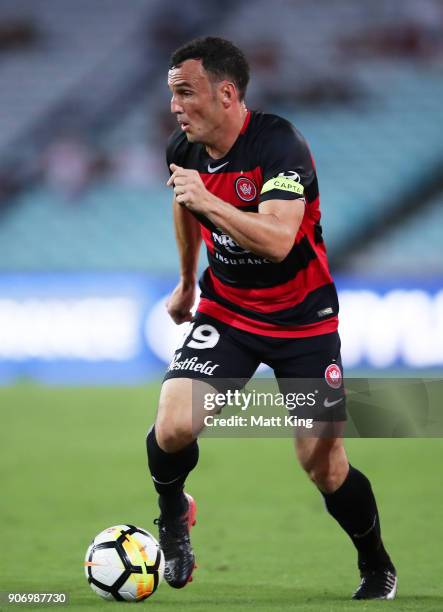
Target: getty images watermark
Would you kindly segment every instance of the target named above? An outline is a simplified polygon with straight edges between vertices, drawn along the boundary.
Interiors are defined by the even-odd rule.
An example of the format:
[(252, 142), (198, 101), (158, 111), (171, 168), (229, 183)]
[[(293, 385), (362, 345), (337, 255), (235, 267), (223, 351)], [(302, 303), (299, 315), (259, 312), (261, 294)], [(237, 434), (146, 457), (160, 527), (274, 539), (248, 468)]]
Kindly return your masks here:
[(193, 429), (197, 434), (209, 437), (286, 437), (301, 436), (328, 437), (333, 436), (383, 438), (401, 437), (410, 438), (443, 437), (443, 378), (365, 378), (331, 379), (327, 377), (320, 379), (270, 379), (258, 378), (250, 380), (206, 378), (192, 381)]
[[(205, 393), (203, 406), (206, 411), (214, 411), (226, 407), (239, 409), (244, 413), (251, 407), (272, 408), (285, 408), (291, 412), (301, 407), (314, 407), (316, 402), (316, 393), (284, 393), (261, 392), (254, 390), (247, 392), (237, 390), (228, 390), (223, 393)], [(262, 414), (248, 414), (244, 416), (236, 414), (223, 418), (213, 414), (204, 415), (203, 422), (206, 427), (301, 427), (312, 430), (314, 418), (302, 418), (295, 414), (275, 415), (266, 416)]]

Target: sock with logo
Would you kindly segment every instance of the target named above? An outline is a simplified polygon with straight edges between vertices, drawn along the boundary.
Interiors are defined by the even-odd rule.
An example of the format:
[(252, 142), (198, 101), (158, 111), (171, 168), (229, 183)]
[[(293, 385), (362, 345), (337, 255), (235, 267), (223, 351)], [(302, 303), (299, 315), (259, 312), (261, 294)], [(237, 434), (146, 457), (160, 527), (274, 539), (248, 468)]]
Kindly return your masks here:
[(389, 556), (384, 547), (381, 537), (379, 516), (375, 498), (369, 481), (365, 475), (350, 465), (348, 474), (344, 482), (335, 492), (327, 494), (322, 493), (327, 510), (337, 521), (351, 539), (358, 552), (359, 569), (375, 569), (381, 567), (393, 567)]
[(187, 500), (183, 491), (185, 481), (190, 471), (197, 465), (199, 454), (199, 448), (196, 440), (180, 451), (173, 453), (169, 453), (160, 448), (156, 439), (155, 429), (153, 426), (148, 433), (146, 440), (148, 459), (148, 464), (155, 487), (159, 495), (159, 504), (162, 516), (168, 518), (175, 518), (185, 513), (188, 506)]

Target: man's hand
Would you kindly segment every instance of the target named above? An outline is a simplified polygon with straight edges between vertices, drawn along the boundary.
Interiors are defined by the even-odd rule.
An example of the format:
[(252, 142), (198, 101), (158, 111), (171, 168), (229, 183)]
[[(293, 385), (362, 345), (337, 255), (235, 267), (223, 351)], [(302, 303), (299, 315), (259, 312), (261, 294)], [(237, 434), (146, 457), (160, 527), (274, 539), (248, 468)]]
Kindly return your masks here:
[(186, 169), (171, 163), (170, 167), (172, 174), (167, 182), (167, 186), (173, 186), (176, 200), (179, 204), (194, 212), (204, 213), (206, 211), (208, 202), (213, 196), (206, 188), (198, 172), (199, 171)]
[(178, 325), (192, 319), (191, 310), (194, 304), (196, 291), (195, 283), (186, 284), (182, 281), (180, 281), (169, 298), (166, 305), (168, 313), (176, 324)]

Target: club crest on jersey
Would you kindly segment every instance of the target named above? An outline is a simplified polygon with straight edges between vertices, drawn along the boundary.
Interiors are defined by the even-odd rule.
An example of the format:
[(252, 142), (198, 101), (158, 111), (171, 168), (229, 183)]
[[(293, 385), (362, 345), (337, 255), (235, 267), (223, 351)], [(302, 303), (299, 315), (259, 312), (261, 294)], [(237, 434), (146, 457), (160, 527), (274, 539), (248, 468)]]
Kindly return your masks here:
[(340, 388), (342, 381), (342, 375), (340, 367), (337, 364), (333, 363), (326, 368), (325, 373), (325, 379), (327, 383), (331, 388), (336, 389)]
[(247, 202), (253, 201), (257, 195), (257, 188), (254, 182), (250, 179), (246, 177), (242, 176), (236, 179), (235, 184), (235, 188), (236, 192), (240, 199)]

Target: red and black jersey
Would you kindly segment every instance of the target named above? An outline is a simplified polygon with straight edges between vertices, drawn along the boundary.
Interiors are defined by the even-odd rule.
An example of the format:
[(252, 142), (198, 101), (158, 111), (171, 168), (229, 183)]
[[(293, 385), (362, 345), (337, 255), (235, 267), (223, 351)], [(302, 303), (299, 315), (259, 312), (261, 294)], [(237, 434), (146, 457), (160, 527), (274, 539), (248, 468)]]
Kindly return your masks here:
[(259, 204), (267, 200), (289, 200), (305, 198), (305, 213), (290, 253), (281, 263), (275, 263), (244, 249), (203, 215), (195, 214), (201, 225), (202, 236), (207, 248), (209, 266), (200, 279), (201, 297), (198, 310), (244, 331), (277, 337), (299, 337), (334, 332), (338, 325), (338, 302), (336, 290), (329, 270), (320, 222), (319, 195), (315, 166), (308, 147), (302, 135), (287, 120), (275, 115), (249, 111), (243, 127), (233, 146), (224, 157), (216, 160), (210, 157), (202, 144), (190, 143), (180, 128), (172, 134), (167, 147), (167, 163), (198, 171), (207, 189), (217, 197), (246, 212), (258, 212)]

